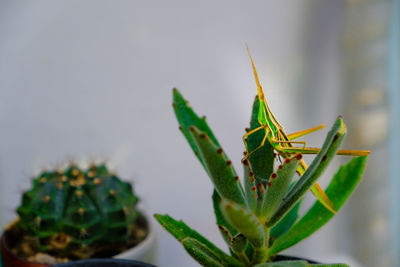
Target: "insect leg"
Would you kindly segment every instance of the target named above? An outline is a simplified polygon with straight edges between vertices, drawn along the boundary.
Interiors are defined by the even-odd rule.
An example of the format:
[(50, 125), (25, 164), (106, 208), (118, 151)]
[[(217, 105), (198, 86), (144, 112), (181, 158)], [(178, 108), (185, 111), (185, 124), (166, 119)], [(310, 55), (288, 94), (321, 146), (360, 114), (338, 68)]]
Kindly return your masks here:
[(322, 129), (327, 125), (324, 124), (323, 124), (307, 129), (293, 133), (287, 135), (287, 137), (290, 139), (288, 140), (293, 140), (308, 134)]
[[(273, 140), (273, 142), (280, 144), (284, 143), (285, 144), (302, 144), (303, 146), (303, 150), (306, 146), (306, 142), (304, 141), (281, 141)], [(280, 146), (282, 149), (282, 150), (286, 149)]]
[[(291, 147), (283, 147), (281, 153), (294, 154), (298, 153), (305, 154), (318, 154), (320, 150), (319, 148), (303, 147), (305, 148)], [(366, 156), (370, 154), (370, 151), (366, 150), (338, 150), (336, 154), (338, 155), (357, 156)]]
[[(259, 149), (264, 146), (266, 140), (267, 140), (268, 135), (267, 131), (264, 136), (262, 141), (259, 146), (252, 151), (247, 153), (245, 156), (242, 160), (242, 161), (245, 160), (251, 155)], [(257, 129), (259, 130), (260, 127), (265, 128), (266, 126), (267, 125), (262, 125), (264, 126), (261, 126), (253, 130), (253, 131)], [(246, 146), (246, 151), (247, 149), (247, 145)], [(246, 142), (244, 143), (247, 144)]]
[(248, 132), (242, 137), (243, 139), (243, 141), (245, 145), (246, 151), (248, 150), (247, 145), (247, 141), (246, 143), (247, 137), (256, 132), (260, 130), (265, 128), (265, 126), (263, 125), (260, 126)]

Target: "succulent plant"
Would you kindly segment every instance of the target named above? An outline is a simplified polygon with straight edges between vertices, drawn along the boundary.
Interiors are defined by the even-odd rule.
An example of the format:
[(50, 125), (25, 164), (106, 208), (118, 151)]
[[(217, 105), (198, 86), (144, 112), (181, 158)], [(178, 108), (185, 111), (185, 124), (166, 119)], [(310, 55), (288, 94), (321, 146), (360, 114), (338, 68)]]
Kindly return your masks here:
[[(317, 201), (301, 216), (299, 211), (304, 195), (313, 186), (337, 151), (346, 132), (346, 128), (341, 117), (336, 120), (328, 134), (320, 151), (316, 156), (309, 167), (301, 177), (296, 177), (296, 169), (302, 159), (302, 154), (296, 154), (282, 159), (268, 142), (242, 162), (244, 171), (242, 184), (232, 164), (207, 124), (205, 117), (198, 117), (180, 93), (174, 88), (173, 95), (173, 106), (182, 132), (209, 176), (215, 188), (212, 198), (217, 224), (231, 254), (227, 254), (182, 221), (178, 221), (167, 215), (155, 214), (155, 217), (164, 228), (180, 241), (189, 254), (203, 266), (250, 266), (267, 267), (290, 266), (349, 266), (345, 264), (323, 264), (315, 265), (302, 260), (294, 261), (274, 261), (280, 252), (292, 246), (314, 233), (332, 218), (334, 214)], [(341, 166), (325, 191), (337, 212), (341, 208), (361, 179), (366, 161), (366, 155), (352, 158), (347, 164)], [(264, 136), (260, 130), (247, 138), (247, 153), (258, 147)], [(253, 106), (249, 131), (260, 126), (257, 120), (259, 109), (259, 101), (256, 97)]]
[(139, 213), (136, 209), (138, 199), (134, 193), (131, 184), (120, 180), (116, 175), (108, 171), (105, 165), (93, 165), (83, 172), (74, 164), (63, 170), (44, 172), (33, 180), (33, 187), (22, 195), (22, 202), (17, 211), (19, 218), (18, 225), (21, 230), (28, 245), (40, 251), (59, 257), (64, 257), (72, 259), (78, 259), (88, 258), (94, 254), (106, 250), (115, 250), (128, 246), (132, 239), (132, 235), (136, 229), (136, 223)]

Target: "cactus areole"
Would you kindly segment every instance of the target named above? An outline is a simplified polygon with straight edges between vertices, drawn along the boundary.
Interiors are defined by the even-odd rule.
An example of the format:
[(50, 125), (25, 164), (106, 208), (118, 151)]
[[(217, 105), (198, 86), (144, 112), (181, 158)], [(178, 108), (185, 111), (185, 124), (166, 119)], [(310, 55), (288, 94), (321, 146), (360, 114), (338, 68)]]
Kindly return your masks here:
[(86, 170), (82, 170), (73, 164), (64, 170), (44, 172), (34, 179), (32, 188), (23, 194), (21, 204), (17, 209), (19, 219), (15, 226), (23, 237), (16, 249), (18, 255), (25, 258), (33, 257), (35, 253), (51, 255), (59, 259), (84, 259), (92, 257), (111, 256), (132, 247), (145, 238), (146, 232), (146, 223), (140, 222), (142, 215), (136, 210), (137, 198), (130, 183), (121, 181), (116, 175), (106, 169), (105, 165), (92, 165)]

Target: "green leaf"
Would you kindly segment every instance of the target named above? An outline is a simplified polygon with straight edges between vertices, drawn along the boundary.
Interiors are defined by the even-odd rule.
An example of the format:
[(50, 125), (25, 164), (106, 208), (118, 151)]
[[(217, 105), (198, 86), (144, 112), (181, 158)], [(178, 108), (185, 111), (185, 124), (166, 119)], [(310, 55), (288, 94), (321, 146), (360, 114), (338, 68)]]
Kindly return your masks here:
[[(264, 146), (259, 149), (252, 154), (248, 159), (255, 175), (256, 183), (262, 182), (265, 187), (270, 176), (273, 171), (274, 161), (274, 150), (269, 142), (265, 142)], [(250, 152), (256, 149), (261, 143), (266, 133), (264, 129), (251, 133), (247, 138), (247, 152)], [(257, 128), (261, 126), (258, 121), (259, 101), (257, 96), (254, 101), (252, 111), (250, 123), (250, 131)]]
[(299, 211), (301, 205), (301, 201), (300, 201), (296, 203), (296, 204), (271, 230), (270, 233), (270, 244), (271, 244), (278, 238), (289, 230), (297, 220)]
[(267, 222), (267, 226), (270, 227), (276, 224), (304, 195), (308, 191), (309, 191), (314, 184), (318, 179), (336, 153), (346, 133), (346, 128), (341, 117), (339, 117), (334, 124), (331, 129), (327, 136), (323, 145), (320, 151), (314, 159), (309, 167), (290, 191), (281, 204), (270, 220)]
[(208, 135), (214, 144), (219, 147), (220, 146), (216, 138), (210, 129), (206, 121), (205, 117), (200, 118), (193, 110), (189, 105), (187, 100), (185, 100), (178, 90), (175, 87), (173, 90), (173, 106), (178, 122), (180, 126), (180, 129), (186, 138), (195, 154), (199, 159), (204, 166), (203, 160), (200, 156), (198, 148), (195, 142), (189, 132), (189, 126), (196, 126), (200, 130)]
[(212, 243), (207, 239), (194, 230), (189, 227), (182, 221), (177, 221), (168, 215), (155, 214), (154, 216), (159, 223), (179, 241), (182, 243), (185, 239), (190, 238), (196, 240), (209, 250), (217, 257), (229, 266), (243, 266), (240, 262), (234, 258), (228, 255)]
[(190, 133), (195, 141), (200, 151), (201, 156), (204, 160), (204, 163), (215, 188), (221, 197), (231, 200), (242, 205), (246, 205), (243, 188), (242, 188), (238, 177), (232, 165), (232, 162), (224, 157), (222, 149), (214, 144), (206, 134), (200, 131), (195, 127), (190, 127)]
[[(217, 191), (214, 189), (212, 197), (213, 203), (214, 212), (216, 217), (216, 222), (218, 226), (220, 226), (224, 227), (228, 231), (230, 235), (234, 236), (234, 235), (238, 234), (238, 232), (235, 228), (231, 226), (222, 213), (220, 206), (222, 200)], [(225, 241), (226, 236), (225, 235), (225, 234), (226, 233), (222, 234)], [(227, 242), (228, 247), (230, 244), (230, 240), (228, 244)]]
[(187, 252), (199, 263), (203, 266), (218, 267), (222, 267), (226, 266), (220, 258), (216, 255), (207, 247), (206, 246), (195, 239), (189, 238), (184, 238), (186, 239), (182, 240), (182, 244)]
[(223, 199), (221, 203), (221, 209), (224, 215), (231, 225), (235, 227), (240, 233), (242, 233), (255, 248), (259, 248), (265, 246), (265, 234), (263, 226), (255, 215), (249, 210), (245, 207), (241, 205), (225, 199)]
[[(270, 255), (274, 255), (285, 249), (290, 247), (311, 235), (329, 221), (334, 215), (319, 203), (321, 202), (317, 201), (315, 203), (301, 219), (287, 232), (275, 241), (270, 249)], [(356, 187), (360, 181), (366, 164), (367, 157), (356, 157), (351, 160), (345, 165), (340, 167), (337, 173), (335, 174), (326, 191), (327, 195), (332, 202), (336, 210), (339, 211)]]
[(225, 242), (228, 246), (230, 246), (231, 242), (233, 238), (231, 234), (227, 228), (222, 225), (218, 225), (219, 230)]
[(262, 208), (261, 215), (265, 217), (268, 222), (270, 218), (282, 202), (283, 197), (284, 197), (295, 174), (298, 166), (302, 158), (301, 154), (298, 154), (290, 158), (285, 159), (284, 163), (278, 167), (277, 173), (272, 173), (268, 183), (267, 182), (266, 190), (264, 195)]
[(248, 160), (243, 161), (244, 179), (244, 185), (246, 198), (248, 206), (252, 211), (256, 213), (257, 211), (258, 197), (256, 185), (255, 180), (254, 173), (253, 173)]
[(239, 254), (243, 253), (244, 252), (246, 248), (248, 243), (246, 237), (242, 234), (238, 234), (232, 239), (231, 244), (231, 248), (234, 253)]

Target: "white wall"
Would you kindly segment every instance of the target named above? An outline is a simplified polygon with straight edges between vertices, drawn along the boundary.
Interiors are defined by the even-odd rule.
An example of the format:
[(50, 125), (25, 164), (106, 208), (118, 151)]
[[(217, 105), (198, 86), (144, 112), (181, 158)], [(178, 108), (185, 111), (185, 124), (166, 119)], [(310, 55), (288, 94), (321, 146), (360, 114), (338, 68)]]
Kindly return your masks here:
[[(207, 115), (209, 123), (240, 173), (240, 160), (243, 149), (241, 137), (248, 122), (251, 102), (256, 93), (256, 89), (244, 43), (250, 46), (272, 109), (288, 131), (299, 130), (300, 126), (309, 127), (326, 121), (330, 123), (336, 115), (329, 100), (292, 104), (301, 93), (305, 62), (305, 24), (310, 13), (308, 1), (201, 1), (196, 2), (180, 1), (4, 1), (0, 3), (0, 115), (1, 135), (0, 142), (1, 220), (3, 224), (13, 218), (22, 191), (30, 186), (30, 177), (44, 167), (56, 167), (71, 159), (103, 159), (109, 161), (122, 176), (133, 181), (136, 189), (149, 213), (168, 213), (176, 218), (181, 219), (223, 247), (213, 217), (211, 199), (212, 186), (180, 132), (171, 107), (171, 88), (178, 87), (198, 113)], [(159, 228), (161, 266), (197, 266), (174, 239)], [(307, 121), (299, 119), (306, 113), (300, 106), (319, 107), (324, 104), (331, 112), (324, 121), (316, 114), (307, 117)], [(330, 250), (332, 234), (321, 232), (315, 247)], [(309, 256), (317, 256), (310, 251)]]

